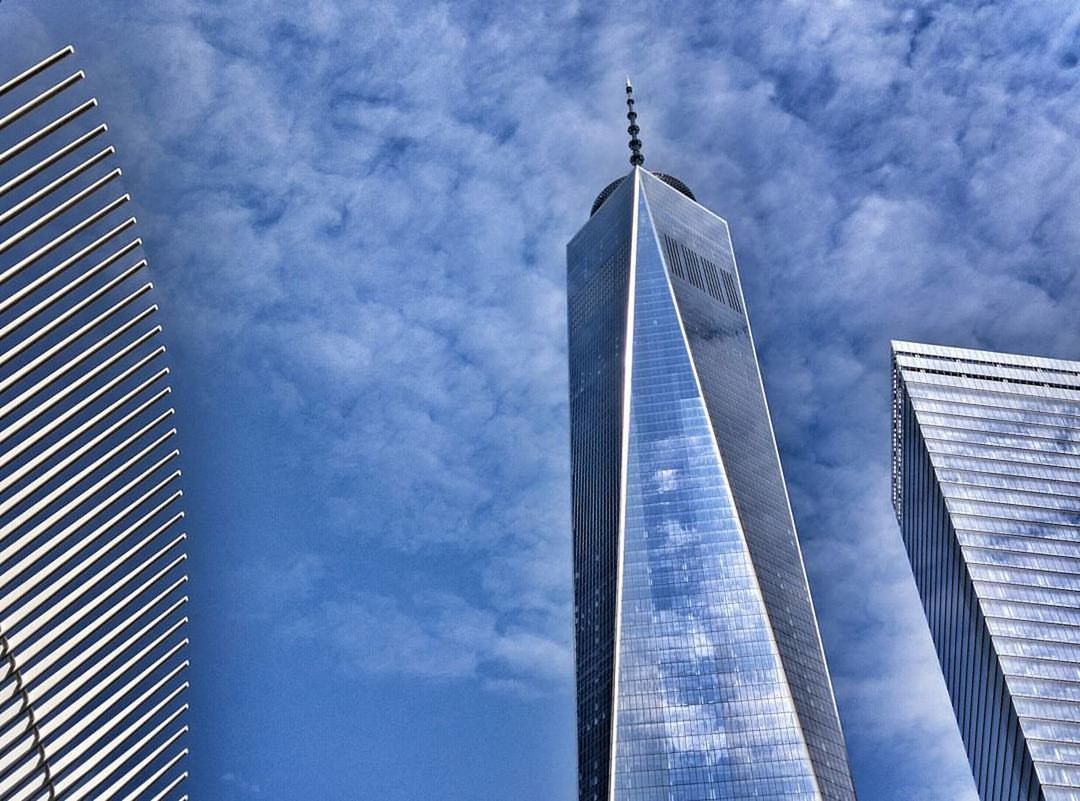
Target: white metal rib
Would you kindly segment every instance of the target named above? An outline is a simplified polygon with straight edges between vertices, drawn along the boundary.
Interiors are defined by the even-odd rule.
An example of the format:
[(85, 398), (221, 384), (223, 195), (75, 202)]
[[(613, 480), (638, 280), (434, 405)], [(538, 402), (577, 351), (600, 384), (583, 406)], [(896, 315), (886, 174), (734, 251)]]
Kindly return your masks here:
[(85, 74), (80, 70), (35, 96), (4, 116), (0, 117), (0, 130), (3, 129), (69, 88), (84, 78)]
[[(138, 348), (158, 333), (159, 329), (155, 328), (147, 332), (79, 377), (0, 432), (1, 443), (20, 431), (72, 394), (80, 389), (99, 375)], [(164, 346), (159, 346), (146, 357), (153, 358), (165, 352)]]
[[(146, 427), (132, 434), (71, 476), (22, 512), (1, 530), (5, 534), (16, 531), (22, 525), (93, 473), (100, 467), (109, 462), (135, 442), (146, 432)], [(177, 429), (173, 428), (158, 437), (125, 462), (123, 466), (115, 470), (108, 476), (97, 482), (52, 516), (49, 525), (62, 518), (133, 465), (176, 434)]]
[(0, 243), (0, 254), (5, 252), (79, 204), (84, 200), (112, 181), (120, 177), (123, 173), (119, 168), (115, 168), (105, 175), (95, 181), (18, 231)]
[[(180, 713), (180, 711), (156, 726), (95, 774), (93, 778), (69, 796), (64, 794), (68, 786), (62, 782), (56, 786), (65, 801), (80, 801), (112, 775), (126, 762), (146, 746), (150, 741), (164, 730), (166, 726), (171, 724)], [(136, 774), (168, 748), (187, 732), (188, 728), (185, 724), (178, 730), (139, 761), (103, 793), (101, 798), (107, 798), (113, 795), (133, 778)], [(86, 770), (93, 768), (109, 754), (104, 753), (86, 762)], [(186, 749), (182, 749), (181, 755), (186, 754)]]
[(0, 213), (0, 225), (4, 225), (12, 220), (17, 216), (72, 180), (115, 153), (115, 147), (109, 146), (69, 170), (48, 184), (32, 193), (5, 212)]
[[(166, 795), (174, 790), (184, 781), (188, 778), (189, 774), (184, 770), (159, 792), (152, 797), (149, 801), (162, 801)], [(137, 790), (126, 796), (123, 801), (138, 801), (145, 788), (140, 786)], [(175, 757), (170, 761), (166, 767), (171, 767), (188, 754), (185, 748)], [(188, 796), (184, 795), (177, 801), (188, 801)]]
[[(53, 771), (55, 776), (59, 776), (86, 752), (92, 749), (103, 738), (119, 726), (121, 722), (138, 707), (130, 704), (126, 708), (119, 710), (87, 737), (65, 754), (53, 762)], [(131, 723), (113, 737), (106, 745), (106, 749), (114, 748), (126, 741), (156, 714), (174, 701), (183, 691), (182, 687), (177, 687), (150, 706)], [(186, 705), (181, 705), (180, 710), (186, 710)], [(177, 711), (174, 715), (181, 714)]]
[[(11, 698), (4, 700), (4, 707), (0, 714), (0, 730), (5, 730), (4, 736), (0, 740), (0, 744), (7, 742), (15, 743), (28, 732), (33, 732), (33, 721), (28, 718), (29, 706), (16, 682), (12, 680), (12, 687)], [(26, 725), (21, 729), (16, 725), (20, 722)], [(10, 726), (11, 732), (6, 731)]]
[[(74, 639), (65, 641), (59, 649), (51, 651), (38, 662), (33, 661), (37, 655), (130, 583), (144, 570), (183, 541), (187, 535), (181, 535), (143, 561), (136, 570), (93, 599), (90, 605), (82, 608), (75, 614), (65, 619), (62, 624), (28, 646), (12, 643), (12, 648), (17, 649), (20, 661), (29, 662), (32, 666), (22, 671), (28, 683), (61, 662), (63, 657), (99, 628), (104, 625), (125, 606), (151, 587), (164, 576), (187, 559), (183, 553), (160, 569), (113, 605), (86, 629), (81, 629)], [(119, 625), (112, 628), (107, 636), (96, 643), (87, 651), (79, 653), (78, 660), (84, 660), (121, 633), (139, 617), (188, 580), (186, 576), (182, 576)], [(173, 612), (186, 602), (186, 598), (181, 598), (161, 614), (160, 618)]]
[(122, 210), (130, 197), (113, 188), (122, 175), (102, 122), (81, 123), (98, 101), (65, 102), (63, 95), (84, 78), (82, 71), (49, 72), (74, 51), (70, 45), (0, 84), (0, 97), (23, 85), (26, 93), (0, 109), (0, 130), (17, 123), (30, 133), (0, 152), (0, 165), (26, 152), (26, 158), (0, 184), (0, 290), (0, 327), (0, 611), (0, 801), (153, 800), (171, 799), (188, 774), (176, 765), (188, 754), (182, 747), (186, 659), (171, 665), (186, 649), (183, 585), (187, 584), (179, 484), (167, 382), (153, 303), (138, 303), (154, 286), (135, 277), (147, 262), (121, 263), (142, 245), (123, 234), (137, 223)]
[(9, 160), (37, 143), (65, 125), (98, 105), (97, 99), (91, 98), (78, 106), (40, 129), (4, 151), (0, 152), (0, 166)]
[[(34, 731), (34, 722), (27, 713), (30, 707), (26, 706), (20, 711), (21, 719), (17, 716), (14, 720), (15, 724), (21, 724), (21, 728), (17, 725), (13, 726), (11, 732), (4, 732), (4, 742), (0, 743), (0, 753), (3, 757), (0, 763), (11, 767), (22, 757), (18, 757), (18, 748), (21, 740), (28, 736), (33, 737)], [(21, 691), (17, 690), (14, 695), (24, 704)]]
[(83, 145), (108, 131), (108, 126), (102, 123), (25, 170), (0, 186), (0, 197), (28, 180), (77, 150)]
[[(156, 748), (120, 779), (103, 792), (100, 797), (102, 801), (108, 801), (115, 798), (120, 791), (137, 776), (138, 772), (142, 770), (154, 760), (159, 757), (181, 737), (188, 732), (188, 726), (184, 725), (173, 736)], [(164, 770), (170, 769), (189, 754), (188, 748), (183, 748), (166, 763)], [(187, 709), (186, 704), (183, 711)]]
[[(129, 422), (152, 403), (156, 399), (152, 397), (114, 422), (107, 428), (62, 459), (58, 461), (0, 504), (0, 515), (8, 512), (33, 492), (109, 436)], [(150, 423), (141, 430), (148, 430), (173, 415), (175, 411), (170, 408), (160, 414)]]
[[(5, 688), (5, 692), (10, 691), (10, 697), (3, 700), (4, 707), (3, 724), (0, 724), (0, 731), (4, 732), (3, 738), (0, 742), (0, 751), (6, 759), (14, 749), (14, 745), (27, 733), (32, 733), (34, 722), (27, 713), (29, 709), (28, 702), (23, 693), (22, 689), (12, 675), (11, 686)], [(9, 707), (14, 702), (13, 713), (8, 715)]]
[[(61, 662), (63, 658), (108, 623), (126, 606), (148, 589), (164, 575), (184, 561), (186, 557), (183, 554), (112, 606), (88, 628), (81, 630), (73, 640), (65, 641), (62, 648), (54, 652), (50, 651), (39, 663), (32, 660), (41, 648), (49, 646), (56, 637), (50, 636), (49, 641), (43, 644), (35, 643), (33, 648), (25, 652), (30, 655), (19, 654), (19, 659), (32, 661), (31, 667), (22, 671), (26, 686)], [(122, 634), (155, 606), (189, 580), (183, 575), (134, 612), (106, 630), (103, 637), (95, 641), (88, 651), (80, 651), (77, 658), (70, 666), (82, 665), (92, 656)], [(141, 636), (155, 628), (189, 601), (186, 595), (177, 600), (140, 629)], [(156, 559), (180, 542), (182, 538), (166, 546), (147, 562)], [(94, 599), (95, 606), (108, 596), (104, 595)], [(65, 624), (65, 631), (71, 628)]]
[(24, 760), (39, 756), (38, 741), (34, 727), (34, 723), (26, 708), (20, 721), (22, 728), (17, 730), (15, 737), (11, 739), (10, 745), (4, 747), (2, 757), (0, 761), (0, 776), (6, 776), (16, 769)]
[[(6, 799), (11, 797), (25, 782), (32, 779), (35, 773), (43, 769), (35, 738), (32, 729), (26, 735), (30, 740), (30, 747), (24, 752), (20, 754), (6, 772), (6, 776), (0, 783), (0, 798)], [(36, 785), (25, 789), (37, 790)], [(12, 772), (11, 768), (18, 768)]]
[[(91, 543), (101, 538), (123, 519), (173, 480), (173, 475), (162, 480), (138, 498), (128, 504), (85, 539), (85, 543)], [(73, 531), (79, 530), (77, 526), (70, 526), (55, 535), (21, 559), (4, 574), (16, 576), (68, 539)], [(28, 580), (19, 581), (3, 599), (4, 607), (14, 608), (34, 584), (39, 575), (48, 578), (52, 571), (46, 566)], [(72, 548), (56, 559), (58, 563), (57, 567), (63, 567), (64, 562), (78, 553), (78, 548)], [(174, 492), (172, 496), (164, 501), (165, 504), (172, 502), (180, 492)]]
[(13, 791), (32, 779), (37, 772), (43, 769), (41, 756), (40, 741), (28, 714), (28, 723), (26, 731), (11, 744), (9, 751), (5, 756), (6, 765), (4, 771), (0, 775), (4, 777), (0, 783), (0, 798), (8, 798)]
[[(36, 490), (73, 462), (91, 450), (114, 432), (119, 431), (125, 425), (133, 420), (167, 393), (163, 390), (146, 400), (117, 420), (112, 422), (104, 431), (100, 431), (62, 459), (53, 463), (51, 467), (43, 472), (0, 504), (0, 515), (11, 511), (14, 506), (24, 500), (29, 493)], [(167, 408), (153, 422), (154, 426), (176, 414), (175, 409)]]
[[(5, 418), (43, 390), (120, 337), (144, 320), (151, 312), (143, 312), (128, 320), (106, 335), (92, 344), (60, 366), (51, 371), (10, 401), (0, 407), (0, 418)], [(149, 330), (155, 335), (161, 332), (163, 326), (157, 325)]]
[[(72, 226), (25, 257), (0, 274), (0, 284), (4, 283), (24, 270), (38, 260), (119, 208), (130, 200), (130, 195), (124, 194), (99, 209), (88, 217)], [(135, 224), (135, 219), (131, 217), (130, 224)]]
[[(179, 451), (173, 451), (144, 470), (67, 527), (62, 533), (78, 530), (102, 511), (110, 506), (154, 472), (177, 456)], [(36, 526), (0, 551), (0, 563), (5, 562), (43, 533), (54, 521), (50, 520), (46, 523)], [(110, 481), (125, 471), (129, 465), (125, 465), (119, 469), (114, 471), (106, 478)], [(180, 471), (174, 471), (165, 481), (173, 480), (180, 477)]]
[[(130, 217), (26, 285), (0, 301), (0, 312), (6, 311), (43, 285), (111, 239), (135, 224), (135, 217)], [(87, 270), (63, 288), (54, 293), (48, 301), (39, 303), (29, 312), (24, 312), (17, 320), (0, 328), (0, 338), (5, 337), (29, 319), (62, 297), (141, 244), (140, 239), (135, 239)]]
[[(41, 782), (42, 786), (36, 796), (33, 796), (33, 801), (57, 801), (58, 797), (52, 789), (42, 766), (42, 777)], [(3, 797), (2, 801), (27, 801), (29, 797), (24, 793), (31, 792), (34, 788), (26, 788), (18, 795), (10, 795)]]
[[(116, 702), (141, 684), (159, 670), (185, 646), (186, 640), (181, 640), (174, 644), (144, 667), (133, 677), (126, 681), (104, 700), (98, 701), (97, 698), (112, 682), (107, 682), (97, 687), (91, 692), (83, 693), (74, 701), (53, 714), (39, 717), (40, 722), (39, 731), (47, 742), (55, 733), (71, 731), (63, 727), (80, 712), (93, 702), (95, 711), (92, 715), (84, 716), (83, 721), (93, 721), (98, 715), (106, 713)], [(177, 677), (189, 667), (189, 662), (185, 659), (171, 670), (153, 686), (161, 686)]]
[[(146, 634), (157, 623), (154, 621), (129, 638), (105, 657), (97, 661), (94, 666), (54, 696), (36, 704), (35, 709), (38, 719), (44, 719), (56, 708), (104, 670), (107, 665), (118, 655), (123, 653)], [(186, 617), (182, 617), (129, 658), (117, 668), (87, 689), (83, 697), (92, 697), (108, 687), (138, 662), (163, 643), (189, 621)], [(70, 665), (66, 665), (35, 691), (38, 696), (67, 678), (75, 668)], [(184, 648), (190, 643), (184, 637), (178, 644)]]
[[(99, 539), (135, 508), (143, 503), (166, 483), (162, 482), (150, 492), (146, 493), (84, 539), (78, 548), (71, 548), (62, 552), (33, 575), (22, 579), (20, 583), (5, 599), (5, 603), (10, 603), (13, 610), (9, 624), (12, 628), (19, 623), (23, 615), (22, 607), (16, 606), (20, 597), (26, 595), (28, 588), (35, 587), (54, 573), (86, 547)], [(165, 508), (182, 496), (182, 492), (177, 491), (160, 503), (125, 530), (101, 550), (107, 551), (123, 540)], [(47, 544), (23, 561), (29, 563), (39, 559), (42, 551), (47, 552), (55, 548), (58, 543), (64, 541), (57, 536), (50, 540)], [(150, 536), (156, 536), (163, 530), (185, 516), (181, 511)]]
[[(38, 355), (0, 382), (0, 393), (4, 392), (58, 353), (143, 295), (152, 289), (152, 284), (147, 283), (125, 297)], [(79, 311), (95, 302), (129, 277), (143, 265), (140, 263), (133, 266), (117, 277), (44, 326), (38, 328), (28, 337), (0, 356), (0, 366), (19, 355)], [(158, 310), (157, 304), (152, 304), (144, 314), (152, 314)]]
[(6, 778), (11, 777), (17, 779), (21, 776), (24, 781), (31, 778), (33, 774), (42, 768), (40, 756), (39, 743), (30, 715), (24, 715), (26, 726), (18, 738), (14, 740), (5, 752), (0, 760), (0, 775)]
[(38, 62), (0, 85), (0, 96), (2, 96), (60, 61), (74, 52), (74, 46), (68, 45)]
[[(53, 456), (80, 436), (111, 415), (153, 384), (169, 374), (168, 368), (163, 368), (94, 415), (7, 476), (0, 478), (0, 491), (5, 491)], [(151, 404), (171, 394), (171, 387), (166, 386), (144, 403)], [(8, 460), (0, 458), (0, 467), (4, 467)], [(101, 392), (88, 401), (92, 402), (106, 392)], [(80, 407), (67, 415), (68, 417), (83, 409)], [(23, 446), (29, 447), (24, 441)], [(66, 419), (57, 423), (62, 424)]]
[[(70, 711), (66, 718), (54, 717), (48, 723), (38, 726), (42, 740), (53, 752), (61, 749), (98, 721), (103, 715), (121, 717), (124, 713), (113, 713), (112, 709), (119, 704), (120, 700), (140, 684), (142, 680), (153, 673), (143, 669), (136, 678), (128, 682), (105, 699), (95, 704), (94, 713), (82, 717), (80, 721), (71, 727), (61, 729), (65, 721), (71, 717)], [(129, 709), (134, 708), (165, 687), (185, 670), (189, 663), (185, 660), (175, 666), (161, 677), (153, 682), (128, 704)], [(189, 685), (186, 681), (177, 686), (186, 690)], [(163, 663), (156, 660), (154, 664), (159, 666)]]
[[(50, 585), (28, 604), (18, 610), (20, 614), (10, 622), (10, 628), (14, 629), (39, 607), (50, 600), (62, 589), (70, 590), (69, 595), (63, 597), (48, 615), (44, 615), (28, 627), (25, 633), (30, 636), (34, 633), (33, 628), (47, 625), (54, 616), (64, 611), (87, 591), (155, 540), (174, 523), (183, 517), (182, 513), (177, 515), (140, 540), (91, 576), (83, 579), (79, 584), (75, 584), (70, 573), (62, 575), (58, 581)], [(74, 575), (78, 575), (84, 572), (106, 556), (123, 541), (123, 537), (119, 537), (97, 552), (89, 559), (80, 565)]]

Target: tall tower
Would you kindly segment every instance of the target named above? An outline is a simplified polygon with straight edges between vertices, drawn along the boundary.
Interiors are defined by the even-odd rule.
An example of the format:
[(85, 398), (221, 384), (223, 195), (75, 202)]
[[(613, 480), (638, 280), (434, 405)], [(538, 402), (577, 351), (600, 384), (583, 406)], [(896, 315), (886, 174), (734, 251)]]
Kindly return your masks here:
[(726, 222), (696, 202), (690, 190), (675, 178), (645, 170), (630, 81), (627, 92), (632, 172), (606, 187), (594, 204), (591, 217), (568, 245), (568, 299), (576, 658), (580, 801), (651, 801), (723, 799), (848, 801), (855, 798), (846, 752), (770, 420)]
[(1080, 798), (1080, 363), (903, 342), (893, 342), (893, 503), (980, 797), (985, 801), (1073, 801)]
[(184, 552), (173, 413), (152, 288), (114, 156), (94, 100), (85, 94), (83, 73), (69, 66), (73, 49), (67, 47), (0, 85), (0, 800), (15, 801), (106, 799), (173, 801), (181, 794), (185, 710)]

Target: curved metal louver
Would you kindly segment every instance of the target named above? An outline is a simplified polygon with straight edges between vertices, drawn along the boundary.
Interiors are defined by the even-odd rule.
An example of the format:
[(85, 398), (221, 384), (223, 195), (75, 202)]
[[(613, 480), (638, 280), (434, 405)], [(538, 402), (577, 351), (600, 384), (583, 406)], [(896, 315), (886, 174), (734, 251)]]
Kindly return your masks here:
[(145, 263), (114, 162), (115, 149), (104, 142), (107, 126), (97, 119), (97, 101), (84, 96), (83, 73), (70, 67), (70, 45), (0, 85), (0, 801), (180, 799), (186, 728), (185, 549), (170, 392)]

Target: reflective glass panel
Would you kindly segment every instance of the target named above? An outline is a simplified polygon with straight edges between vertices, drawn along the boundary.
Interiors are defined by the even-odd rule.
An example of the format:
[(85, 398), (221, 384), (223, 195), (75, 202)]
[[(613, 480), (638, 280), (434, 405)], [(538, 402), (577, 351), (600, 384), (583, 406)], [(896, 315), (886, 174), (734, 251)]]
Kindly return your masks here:
[[(994, 728), (961, 726), (983, 798), (1026, 799), (1038, 789), (1046, 799), (1075, 798), (1080, 790), (1080, 626), (1080, 364), (1029, 357), (894, 342), (896, 374), (894, 408), (894, 500), (949, 689), (957, 696), (958, 715), (999, 722)], [(1019, 746), (1019, 763), (1032, 766), (1002, 785), (988, 768), (989, 754)], [(967, 688), (995, 683), (1004, 675), (1004, 696), (971, 694)], [(954, 554), (956, 568), (933, 562), (942, 553)], [(993, 714), (992, 707), (1004, 699), (1004, 714)], [(969, 609), (959, 620), (949, 610)], [(1022, 777), (1034, 773), (1033, 785)]]

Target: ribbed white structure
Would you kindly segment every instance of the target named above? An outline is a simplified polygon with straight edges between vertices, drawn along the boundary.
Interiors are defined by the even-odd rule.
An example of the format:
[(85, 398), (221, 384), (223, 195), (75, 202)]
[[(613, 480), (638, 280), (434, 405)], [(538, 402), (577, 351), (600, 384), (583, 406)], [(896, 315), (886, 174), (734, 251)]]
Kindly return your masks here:
[(70, 67), (70, 45), (0, 85), (0, 801), (44, 801), (48, 799), (182, 799), (185, 721), (185, 554), (176, 448), (168, 381), (146, 266), (114, 161), (114, 148), (103, 142), (108, 126), (95, 119), (97, 101), (84, 96), (83, 73)]

